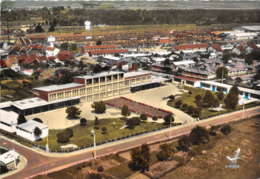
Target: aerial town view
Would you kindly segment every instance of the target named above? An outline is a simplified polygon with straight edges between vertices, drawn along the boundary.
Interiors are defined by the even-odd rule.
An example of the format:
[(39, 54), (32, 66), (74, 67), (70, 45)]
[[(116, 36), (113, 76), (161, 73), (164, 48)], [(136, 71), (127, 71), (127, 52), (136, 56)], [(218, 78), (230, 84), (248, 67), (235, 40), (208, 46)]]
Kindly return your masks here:
[(41, 0), (1, 0), (0, 71), (0, 178), (11, 179), (151, 179), (260, 179), (260, 0), (243, 1), (221, 0), (174, 0), (170, 1), (124, 0), (89, 1), (63, 0), (57, 1)]

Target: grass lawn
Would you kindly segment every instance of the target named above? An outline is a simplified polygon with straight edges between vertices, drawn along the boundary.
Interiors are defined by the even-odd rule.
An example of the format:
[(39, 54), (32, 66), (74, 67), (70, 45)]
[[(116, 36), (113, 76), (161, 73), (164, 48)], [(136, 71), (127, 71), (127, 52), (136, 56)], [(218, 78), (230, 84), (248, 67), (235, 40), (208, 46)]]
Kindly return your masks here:
[[(199, 108), (198, 104), (195, 99), (196, 94), (197, 95), (201, 95), (202, 97), (203, 98), (207, 90), (202, 89), (198, 88), (195, 88), (184, 86), (184, 89), (192, 92), (192, 94), (184, 93), (179, 96), (181, 97), (179, 97), (172, 102), (169, 102), (168, 105), (172, 107), (176, 107), (175, 104), (176, 101), (182, 101), (182, 104), (187, 104), (188, 106), (192, 106), (196, 108)], [(214, 111), (210, 111), (210, 109), (205, 107), (203, 107), (203, 103), (201, 99), (202, 108), (201, 106), (201, 113), (200, 118), (204, 119), (209, 117), (212, 116), (213, 116), (230, 112), (230, 110)], [(214, 96), (216, 99), (217, 97), (217, 93), (211, 92)], [(186, 112), (186, 110), (182, 110), (185, 112)]]
[[(120, 129), (125, 123), (125, 121), (121, 119), (115, 118), (109, 118), (105, 119), (99, 119), (100, 123), (100, 125), (98, 125), (99, 129), (95, 130), (96, 138), (96, 143), (98, 144), (102, 143), (107, 142), (110, 140), (119, 138), (125, 136), (147, 131), (151, 131), (158, 128), (165, 127), (165, 125), (164, 124), (156, 123), (152, 123), (148, 122), (144, 123), (140, 123), (140, 125), (135, 127), (134, 129)], [(70, 128), (73, 129), (74, 133), (73, 137), (71, 137), (69, 142), (65, 143), (59, 143), (58, 144), (56, 134), (64, 130), (49, 130), (49, 136), (48, 138), (49, 142), (49, 146), (51, 150), (60, 150), (60, 146), (68, 144), (74, 144), (81, 148), (84, 147), (88, 147), (92, 145), (93, 143), (93, 137), (91, 132), (93, 129), (94, 125), (94, 121), (88, 121), (86, 125), (87, 126), (83, 126), (77, 125)], [(37, 144), (44, 147), (47, 142), (47, 138), (45, 138), (40, 141), (34, 142)], [(102, 133), (102, 127), (106, 127), (107, 129), (107, 133), (105, 134)]]

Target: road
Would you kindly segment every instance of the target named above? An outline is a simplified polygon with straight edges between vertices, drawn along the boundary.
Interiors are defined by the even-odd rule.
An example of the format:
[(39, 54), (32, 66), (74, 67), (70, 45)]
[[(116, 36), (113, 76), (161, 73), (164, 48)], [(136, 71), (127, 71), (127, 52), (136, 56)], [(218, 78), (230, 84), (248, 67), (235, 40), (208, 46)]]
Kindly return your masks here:
[[(235, 121), (240, 119), (244, 116), (248, 117), (253, 115), (260, 114), (260, 107), (256, 107), (258, 108), (248, 109), (244, 111), (240, 111), (233, 113), (219, 116), (205, 120), (199, 121), (188, 125), (180, 126), (165, 130), (147, 134), (115, 142), (111, 144), (107, 144), (103, 145), (97, 147), (97, 156), (102, 156), (118, 152), (119, 151), (126, 150), (134, 147), (139, 146), (144, 143), (152, 143), (169, 139), (169, 136), (176, 137), (184, 134), (188, 134), (194, 126), (199, 125), (207, 127), (211, 125), (215, 125), (232, 121)], [(45, 174), (50, 172), (59, 170), (76, 164), (85, 161), (93, 159), (92, 153), (94, 149), (87, 149), (83, 151), (70, 154), (62, 155), (56, 157), (44, 155), (33, 150), (12, 142), (5, 139), (1, 139), (0, 145), (10, 149), (14, 146), (15, 150), (26, 158), (28, 162), (26, 167), (22, 170), (6, 178), (10, 179), (23, 178), (30, 178), (37, 175), (41, 174)]]

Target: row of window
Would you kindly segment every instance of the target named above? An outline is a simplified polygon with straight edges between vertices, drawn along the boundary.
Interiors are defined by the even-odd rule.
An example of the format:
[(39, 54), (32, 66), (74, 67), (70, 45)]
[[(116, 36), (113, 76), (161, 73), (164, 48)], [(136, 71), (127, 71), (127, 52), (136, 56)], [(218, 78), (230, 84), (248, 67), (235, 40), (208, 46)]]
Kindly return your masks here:
[(123, 74), (118, 74), (120, 75), (114, 75), (103, 77), (95, 78), (91, 79), (87, 79), (86, 82), (87, 85), (99, 83), (105, 82), (112, 81), (113, 78), (113, 82), (115, 80), (121, 79), (123, 78)]

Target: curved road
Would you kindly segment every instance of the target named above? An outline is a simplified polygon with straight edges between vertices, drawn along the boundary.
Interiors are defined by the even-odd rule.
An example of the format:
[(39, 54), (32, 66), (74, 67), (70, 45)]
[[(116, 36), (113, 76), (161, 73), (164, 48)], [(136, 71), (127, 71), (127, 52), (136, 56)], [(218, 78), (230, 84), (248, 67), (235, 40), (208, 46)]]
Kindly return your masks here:
[[(93, 149), (88, 149), (68, 154), (43, 154), (32, 149), (25, 147), (21, 145), (8, 140), (1, 138), (0, 145), (10, 149), (14, 146), (15, 150), (26, 158), (28, 162), (26, 167), (22, 170), (10, 176), (6, 177), (11, 179), (22, 178), (30, 178), (40, 174), (44, 174), (62, 169), (76, 164), (85, 161), (93, 159), (92, 153)], [(200, 121), (192, 123), (187, 125), (179, 126), (173, 128), (146, 134), (138, 136), (99, 146), (97, 146), (97, 156), (101, 156), (111, 154), (120, 151), (132, 148), (140, 145), (144, 143), (152, 143), (169, 139), (169, 137), (176, 137), (184, 134), (188, 134), (194, 126), (199, 125), (207, 127), (213, 125), (235, 121), (240, 119), (244, 116), (249, 117), (260, 113), (260, 107), (255, 107), (257, 108), (248, 109), (244, 111), (240, 111), (232, 113), (219, 116), (205, 120)]]

